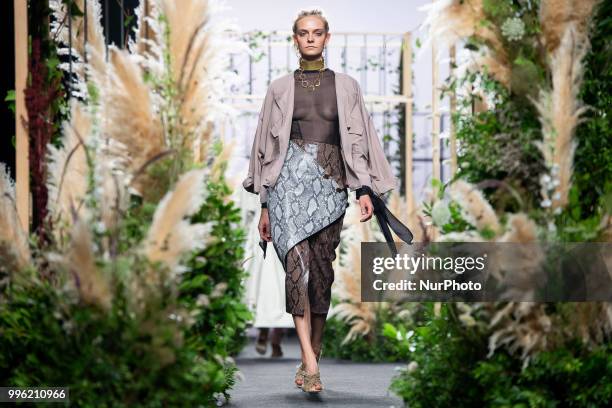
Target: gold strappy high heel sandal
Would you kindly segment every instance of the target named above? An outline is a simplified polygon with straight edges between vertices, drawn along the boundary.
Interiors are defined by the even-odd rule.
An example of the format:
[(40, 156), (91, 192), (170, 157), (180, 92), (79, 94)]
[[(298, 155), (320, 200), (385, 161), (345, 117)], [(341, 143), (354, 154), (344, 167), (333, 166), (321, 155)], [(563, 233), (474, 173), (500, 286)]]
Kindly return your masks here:
[(296, 385), (298, 388), (302, 386), (304, 381), (304, 377), (306, 373), (305, 371), (305, 367), (303, 363), (300, 363), (297, 367), (297, 369), (294, 381)]
[[(318, 368), (314, 374), (305, 373), (304, 378), (304, 382), (302, 386), (302, 391), (312, 393), (317, 393), (323, 391), (323, 385), (320, 379), (320, 372)], [(315, 387), (319, 383), (320, 388)]]
[[(296, 367), (297, 369), (294, 381), (297, 387), (302, 387), (304, 380), (304, 376), (306, 375), (304, 363), (301, 363), (297, 366)], [(323, 347), (321, 347), (317, 356), (317, 363), (319, 363), (322, 353)]]

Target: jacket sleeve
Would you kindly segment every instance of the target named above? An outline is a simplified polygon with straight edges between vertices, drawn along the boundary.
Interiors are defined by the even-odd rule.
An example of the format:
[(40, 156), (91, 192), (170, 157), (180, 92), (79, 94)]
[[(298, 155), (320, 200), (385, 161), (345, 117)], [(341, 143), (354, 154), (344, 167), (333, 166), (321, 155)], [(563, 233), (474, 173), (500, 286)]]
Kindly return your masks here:
[(351, 153), (353, 157), (353, 169), (359, 180), (361, 185), (364, 186), (371, 187), (371, 180), (368, 165), (368, 138), (371, 136), (367, 133), (369, 126), (369, 121), (371, 121), (371, 117), (366, 108), (361, 89), (357, 81), (354, 81), (357, 94), (357, 103), (360, 107), (359, 111), (362, 118), (362, 122), (365, 126), (361, 135), (358, 135), (358, 143), (353, 143)]
[(263, 203), (267, 201), (267, 190), (261, 186), (261, 174), (262, 164), (265, 153), (265, 148), (266, 144), (265, 137), (265, 129), (268, 129), (268, 124), (271, 104), (273, 97), (272, 87), (269, 86), (258, 117), (258, 123), (253, 142), (249, 164), (248, 174), (242, 184), (246, 191), (260, 195), (260, 202)]
[(397, 179), (394, 175), (391, 166), (384, 153), (373, 119), (366, 106), (359, 83), (355, 81), (359, 107), (364, 126), (363, 132), (359, 143), (352, 146), (358, 151), (353, 151), (353, 160), (356, 173), (362, 185), (370, 188), (377, 194), (381, 195), (395, 188), (397, 184)]

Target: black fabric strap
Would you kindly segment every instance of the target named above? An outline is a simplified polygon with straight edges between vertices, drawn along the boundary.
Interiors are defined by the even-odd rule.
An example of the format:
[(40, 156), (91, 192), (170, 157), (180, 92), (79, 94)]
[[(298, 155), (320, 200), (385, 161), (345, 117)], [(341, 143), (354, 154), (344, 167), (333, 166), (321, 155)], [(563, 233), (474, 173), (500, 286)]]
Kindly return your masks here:
[(380, 228), (391, 251), (394, 256), (398, 253), (390, 229), (394, 231), (402, 240), (408, 244), (411, 244), (413, 239), (413, 235), (410, 230), (395, 217), (386, 206), (384, 201), (367, 186), (364, 186), (357, 190), (365, 190), (370, 197), (374, 208), (373, 210), (379, 224)]
[(365, 194), (368, 194), (367, 188), (368, 188), (367, 186), (363, 186), (355, 190), (356, 197), (357, 201), (360, 197), (361, 196)]

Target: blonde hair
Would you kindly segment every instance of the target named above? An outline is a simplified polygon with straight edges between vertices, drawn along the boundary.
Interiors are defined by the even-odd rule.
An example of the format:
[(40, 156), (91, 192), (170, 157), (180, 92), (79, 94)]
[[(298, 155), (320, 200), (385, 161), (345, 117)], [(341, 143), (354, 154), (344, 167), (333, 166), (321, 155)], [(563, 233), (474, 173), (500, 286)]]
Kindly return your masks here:
[(319, 18), (324, 22), (325, 32), (329, 32), (329, 25), (327, 19), (324, 15), (322, 10), (318, 9), (312, 9), (310, 10), (301, 10), (298, 14), (294, 21), (292, 29), (294, 34), (297, 34), (297, 24), (299, 20), (305, 17), (311, 16), (315, 16)]

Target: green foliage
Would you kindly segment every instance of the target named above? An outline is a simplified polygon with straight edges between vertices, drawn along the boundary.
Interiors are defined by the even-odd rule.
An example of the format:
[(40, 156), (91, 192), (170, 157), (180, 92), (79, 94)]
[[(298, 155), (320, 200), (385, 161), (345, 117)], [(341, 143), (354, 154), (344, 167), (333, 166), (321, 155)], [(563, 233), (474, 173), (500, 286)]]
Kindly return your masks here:
[(213, 362), (201, 359), (191, 345), (182, 343), (175, 335), (181, 331), (179, 323), (169, 319), (159, 324), (162, 329), (155, 334), (155, 341), (128, 312), (127, 299), (120, 297), (115, 299), (112, 309), (108, 314), (94, 307), (73, 302), (51, 285), (42, 283), (26, 286), (12, 285), (0, 305), (0, 383), (7, 385), (24, 387), (41, 386), (69, 386), (70, 405), (86, 407), (177, 406), (215, 406), (211, 389), (223, 390), (223, 378), (219, 379), (219, 370)]
[(592, 213), (584, 210), (585, 201), (580, 192), (580, 186), (576, 184), (572, 185), (569, 194), (569, 202), (567, 208), (560, 214), (556, 218), (556, 224), (560, 226), (557, 230), (558, 240), (562, 242), (575, 242), (598, 241), (601, 233), (601, 223), (602, 217), (606, 214), (612, 214), (612, 180), (608, 180), (606, 183), (602, 183), (599, 187), (603, 194), (597, 197), (597, 204), (593, 206), (596, 212)]
[[(113, 277), (113, 306), (108, 312), (81, 302), (74, 292), (64, 290), (63, 274), (56, 274), (59, 281), (35, 280), (23, 286), (12, 282), (0, 297), (0, 383), (18, 386), (69, 386), (71, 405), (104, 407), (141, 406), (215, 406), (221, 395), (229, 400), (229, 390), (235, 382), (236, 366), (228, 357), (238, 352), (245, 342), (244, 329), (251, 315), (241, 302), (243, 289), (241, 283), (244, 273), (239, 264), (243, 256), (242, 242), (245, 234), (235, 226), (239, 221), (239, 211), (229, 199), (230, 188), (222, 178), (208, 181), (208, 199), (194, 218), (195, 222), (214, 222), (211, 241), (204, 250), (192, 256), (180, 281), (177, 304), (175, 291), (168, 287), (151, 288), (144, 312), (134, 313), (134, 300), (126, 297), (131, 292), (122, 289), (137, 276), (145, 276), (150, 267), (144, 259), (131, 255), (119, 255), (111, 262), (98, 262), (105, 275)], [(110, 240), (118, 254), (126, 254), (145, 237), (156, 206), (134, 197), (124, 218), (115, 231), (103, 231), (101, 238)]]
[(584, 121), (576, 130), (576, 139), (578, 143), (575, 154), (573, 183), (577, 189), (577, 193), (580, 198), (576, 205), (581, 216), (588, 217), (597, 212), (597, 205), (601, 196), (606, 195), (605, 182), (612, 182), (612, 47), (609, 42), (612, 35), (612, 2), (601, 2), (596, 13), (590, 39), (591, 43), (591, 49), (584, 60), (585, 69), (582, 88), (578, 97), (590, 108), (583, 117)]
[(244, 297), (244, 288), (243, 283), (246, 273), (241, 267), (240, 262), (244, 256), (243, 244), (246, 232), (237, 227), (240, 222), (240, 211), (229, 198), (231, 190), (221, 174), (220, 180), (211, 180), (206, 184), (210, 194), (201, 209), (193, 218), (193, 222), (214, 222), (212, 233), (213, 241), (202, 251), (194, 255), (188, 263), (188, 270), (184, 275), (180, 286), (181, 300), (185, 305), (206, 305), (195, 317), (196, 321), (192, 328), (190, 335), (193, 339), (199, 353), (210, 364), (216, 366), (218, 375), (223, 372), (222, 388), (213, 391), (223, 393), (226, 400), (230, 399), (229, 390), (234, 385), (237, 369), (234, 364), (228, 365), (222, 362), (229, 356), (238, 354), (247, 342), (245, 331), (247, 323), (252, 319), (251, 313), (242, 301)]
[(608, 406), (612, 401), (612, 345), (608, 344), (591, 350), (585, 348), (579, 343), (573, 342), (552, 351), (539, 353), (524, 370), (520, 360), (504, 351), (498, 351), (490, 358), (486, 357), (486, 332), (477, 326), (466, 328), (456, 317), (456, 312), (453, 304), (443, 304), (439, 316), (432, 315), (430, 306), (423, 322), (414, 329), (415, 334), (406, 340), (412, 349), (412, 363), (393, 379), (391, 389), (402, 397), (409, 407), (465, 407), (482, 406), (505, 407), (591, 407)]
[[(15, 102), (16, 104), (15, 95), (15, 91), (16, 90), (12, 89), (8, 91), (6, 96), (4, 100), (6, 102), (9, 109), (14, 115), (16, 111), (16, 107)], [(13, 134), (11, 137), (11, 144), (15, 149), (16, 147), (16, 136)]]
[[(465, 114), (477, 98), (468, 98), (461, 101), (460, 112), (453, 115), (452, 119), (456, 127), (456, 137), (461, 146), (457, 159), (459, 168), (456, 176), (470, 182), (479, 182), (483, 180), (502, 180), (523, 196), (532, 197), (531, 201), (527, 200), (526, 204), (528, 208), (536, 205), (539, 200), (539, 176), (544, 170), (541, 155), (534, 142), (541, 139), (540, 125), (534, 107), (522, 99), (515, 99), (495, 81), (483, 74), (470, 74), (454, 85), (461, 85), (467, 82), (482, 81), (485, 87), (498, 96), (494, 109), (472, 114)], [(514, 212), (520, 210), (516, 202), (508, 191), (499, 190), (491, 197), (492, 205), (502, 211)]]
[[(28, 387), (45, 385), (70, 387), (70, 405), (87, 407), (170, 406), (208, 407), (216, 405), (234, 384), (237, 369), (230, 356), (238, 352), (245, 340), (243, 332), (250, 315), (241, 301), (243, 272), (241, 268), (243, 232), (237, 228), (239, 212), (228, 198), (230, 191), (222, 175), (207, 178), (207, 200), (192, 221), (210, 223), (214, 227), (205, 248), (180, 264), (181, 270), (171, 270), (163, 262), (151, 263), (144, 254), (143, 247), (158, 203), (183, 173), (197, 165), (184, 147), (194, 135), (181, 126), (178, 89), (172, 79), (170, 53), (165, 52), (165, 70), (160, 78), (149, 74), (147, 82), (163, 99), (159, 111), (170, 149), (149, 160), (136, 175), (153, 176), (152, 189), (144, 189), (144, 197), (130, 196), (126, 209), (121, 201), (130, 194), (123, 183), (117, 182), (117, 207), (100, 198), (102, 181), (96, 171), (97, 148), (85, 149), (88, 170), (86, 175), (87, 195), (68, 218), (86, 229), (72, 229), (67, 219), (54, 225), (56, 233), (45, 246), (32, 239), (32, 264), (29, 271), (13, 271), (0, 287), (0, 382), (4, 385)], [(86, 84), (89, 94), (82, 106), (91, 112), (92, 130), (89, 138), (100, 143), (99, 89), (93, 81)], [(50, 80), (62, 77), (54, 47), (44, 57)], [(65, 101), (56, 100), (49, 108), (55, 119), (67, 112)], [(73, 16), (83, 15), (73, 0), (62, 0), (70, 7)], [(38, 11), (48, 20), (48, 5), (35, 3)], [(69, 242), (69, 232), (80, 232), (79, 242)], [(113, 222), (103, 221), (102, 210), (112, 216)], [(169, 28), (166, 24), (161, 34), (168, 40)], [(42, 25), (40, 30), (48, 43), (52, 43)], [(53, 121), (58, 131), (64, 122)]]
[(8, 91), (4, 101), (9, 103), (7, 105), (10, 110), (15, 114), (15, 108), (16, 110), (15, 103), (16, 100), (15, 95), (15, 91), (16, 90), (12, 89)]
[(208, 188), (211, 194), (200, 210), (192, 219), (196, 222), (214, 222), (212, 234), (214, 241), (202, 251), (194, 255), (188, 264), (189, 270), (185, 274), (180, 288), (183, 301), (190, 303), (200, 300), (208, 305), (197, 318), (197, 322), (194, 328), (197, 335), (202, 336), (203, 342), (201, 352), (211, 356), (215, 354), (226, 355), (233, 355), (238, 353), (246, 343), (245, 329), (247, 323), (252, 317), (246, 305), (242, 303), (244, 292), (243, 282), (247, 274), (239, 263), (244, 257), (243, 243), (245, 238), (245, 232), (239, 227), (240, 219), (239, 210), (229, 198), (231, 189), (222, 177), (219, 181), (208, 181)]
[[(468, 328), (458, 319), (454, 304), (443, 304), (439, 316), (429, 312), (412, 327), (415, 334), (406, 339), (412, 362), (393, 380), (391, 388), (411, 407), (461, 407), (484, 406), (507, 407), (596, 407), (612, 405), (612, 343), (587, 346), (577, 340), (578, 336), (566, 335), (576, 318), (576, 309), (569, 303), (554, 303), (547, 312), (558, 327), (553, 327), (554, 348), (533, 355), (528, 365), (501, 347), (491, 357), (487, 357), (487, 339), (491, 334), (481, 323)], [(534, 97), (538, 89), (551, 87), (544, 51), (537, 37), (540, 31), (537, 15), (538, 2), (523, 0), (484, 0), (483, 5), (487, 20), (483, 23), (493, 28), (505, 28), (503, 47), (511, 64), (510, 86), (507, 90), (485, 72), (470, 74), (451, 82), (449, 89), (465, 84), (479, 84), (493, 105), (488, 111), (472, 113), (472, 106), (478, 97), (471, 96), (459, 101), (459, 112), (453, 116), (460, 148), (458, 177), (473, 183), (482, 183), (492, 205), (498, 213), (524, 211), (541, 226), (548, 227), (545, 211), (540, 208), (540, 175), (545, 169), (535, 143), (542, 137), (537, 113), (528, 97)], [(612, 154), (610, 113), (612, 109), (612, 51), (609, 40), (612, 33), (612, 2), (602, 2), (596, 12), (590, 40), (593, 47), (585, 59), (585, 75), (579, 98), (590, 107), (576, 131), (577, 146), (568, 205), (554, 219), (555, 228), (549, 228), (548, 240), (564, 242), (599, 241), (603, 215), (612, 213)], [(472, 38), (467, 41), (467, 48), (479, 49), (483, 44)], [(469, 229), (468, 224), (454, 230), (443, 225), (443, 233)], [(548, 265), (556, 265), (550, 253)], [(389, 337), (395, 332), (387, 327)]]
[(482, 389), (470, 373), (477, 361), (483, 359), (486, 352), (486, 340), (482, 334), (463, 327), (456, 317), (452, 305), (443, 304), (439, 316), (433, 314), (433, 304), (427, 304), (426, 313), (414, 329), (415, 333), (408, 341), (412, 349), (411, 358), (416, 368), (406, 369), (393, 379), (391, 389), (405, 400), (412, 407), (439, 407), (452, 406), (457, 407), (482, 406), (478, 404)]
[[(482, 24), (499, 30), (501, 43), (511, 68), (510, 77), (510, 88), (514, 98), (523, 99), (528, 95), (533, 97), (537, 96), (538, 87), (546, 82), (546, 62), (538, 36), (540, 32), (538, 9), (538, 3), (530, 0), (484, 0), (483, 5), (483, 10), (486, 17)], [(509, 35), (507, 28), (510, 25), (514, 26), (513, 35)], [(520, 25), (520, 29), (515, 28)]]
[[(29, 58), (32, 58), (32, 43), (33, 39), (40, 39), (42, 47), (40, 58), (45, 64), (47, 73), (46, 82), (46, 91), (47, 95), (51, 95), (56, 92), (57, 96), (49, 101), (48, 111), (42, 112), (47, 116), (46, 121), (51, 124), (52, 128), (51, 143), (56, 146), (61, 145), (61, 128), (64, 121), (68, 120), (70, 116), (70, 112), (68, 100), (69, 96), (63, 87), (61, 80), (64, 76), (64, 71), (59, 68), (60, 62), (60, 57), (57, 53), (57, 48), (52, 40), (48, 35), (51, 12), (48, 2), (34, 2), (30, 4), (29, 19), (29, 23), (32, 28), (30, 31), (28, 41), (28, 52)], [(70, 6), (73, 16), (76, 15), (82, 16), (83, 14), (73, 0), (70, 0)], [(29, 72), (29, 83), (31, 80), (32, 72)], [(66, 5), (68, 0), (64, 0)], [(13, 106), (15, 102), (10, 102)]]
[(479, 362), (472, 374), (486, 391), (482, 403), (491, 406), (558, 407), (562, 406), (575, 407), (598, 407), (609, 406), (612, 401), (612, 346), (608, 345), (589, 350), (584, 348), (578, 342), (552, 351), (542, 353), (535, 357), (526, 369), (521, 370), (520, 364), (506, 353), (497, 353), (492, 359)]
[(350, 330), (350, 325), (334, 317), (329, 318), (326, 323), (323, 348), (325, 356), (330, 357), (365, 362), (390, 362), (405, 361), (410, 354), (404, 340), (408, 332), (407, 326), (410, 322), (393, 308), (381, 308), (376, 311), (376, 323), (368, 335), (357, 337), (343, 345), (341, 343)]

